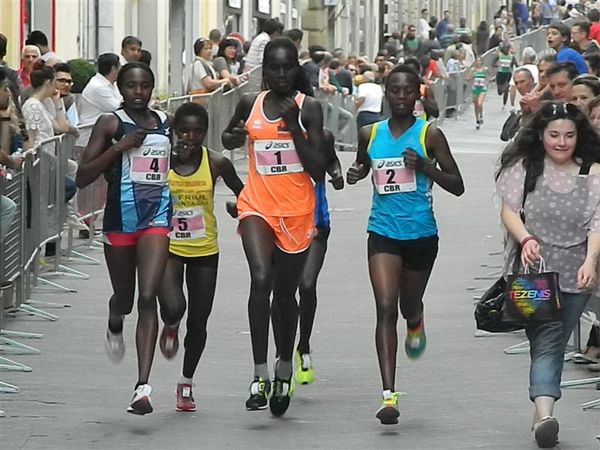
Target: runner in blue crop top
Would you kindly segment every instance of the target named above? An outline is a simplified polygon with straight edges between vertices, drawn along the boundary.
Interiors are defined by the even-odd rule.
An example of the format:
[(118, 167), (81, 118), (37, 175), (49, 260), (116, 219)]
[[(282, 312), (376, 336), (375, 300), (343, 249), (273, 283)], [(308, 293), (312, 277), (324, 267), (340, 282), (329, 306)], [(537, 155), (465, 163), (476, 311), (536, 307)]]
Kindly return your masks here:
[(407, 325), (405, 350), (409, 358), (416, 359), (424, 352), (426, 341), (423, 319), (423, 296), (437, 253), (438, 245), (437, 228), (432, 209), (431, 188), (433, 181), (450, 193), (460, 196), (464, 191), (462, 178), (442, 132), (434, 126), (413, 116), (414, 105), (419, 95), (419, 76), (409, 66), (399, 65), (392, 70), (386, 81), (386, 96), (392, 115), (390, 119), (360, 129), (357, 158), (347, 175), (347, 184), (354, 184), (373, 170), (373, 200), (368, 226), (368, 267), (376, 305), (376, 344), (383, 387), (383, 402), (376, 416), (384, 425), (398, 423), (398, 393), (394, 392), (396, 362), (398, 305)]
[(109, 184), (104, 222), (105, 240), (104, 251), (113, 291), (109, 304), (109, 316), (105, 344), (109, 358), (116, 363), (124, 356), (123, 317), (132, 312), (137, 277), (138, 311), (136, 342), (138, 361), (138, 378), (128, 412), (141, 415), (153, 412), (150, 400), (151, 389), (148, 380), (153, 360), (158, 328), (156, 301), (158, 286), (162, 279), (168, 256), (171, 207), (170, 196), (166, 180), (171, 149), (169, 120), (164, 114), (148, 109), (154, 86), (154, 76), (150, 68), (142, 63), (128, 63), (119, 70), (117, 85), (123, 97), (123, 106), (114, 114), (106, 114), (97, 119), (77, 173), (77, 184), (80, 188), (88, 185), (104, 173)]

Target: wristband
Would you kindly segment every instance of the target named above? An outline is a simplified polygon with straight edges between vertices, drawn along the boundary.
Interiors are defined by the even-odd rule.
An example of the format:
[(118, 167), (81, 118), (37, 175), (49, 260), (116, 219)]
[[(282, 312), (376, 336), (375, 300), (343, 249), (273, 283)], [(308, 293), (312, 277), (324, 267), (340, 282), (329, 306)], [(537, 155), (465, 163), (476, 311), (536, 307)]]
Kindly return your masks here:
[(11, 118), (9, 117), (0, 117), (0, 122), (5, 121), (11, 121)]
[(532, 240), (538, 242), (538, 238), (532, 235), (529, 235), (525, 237), (520, 243), (521, 248), (523, 248), (527, 242), (532, 241)]

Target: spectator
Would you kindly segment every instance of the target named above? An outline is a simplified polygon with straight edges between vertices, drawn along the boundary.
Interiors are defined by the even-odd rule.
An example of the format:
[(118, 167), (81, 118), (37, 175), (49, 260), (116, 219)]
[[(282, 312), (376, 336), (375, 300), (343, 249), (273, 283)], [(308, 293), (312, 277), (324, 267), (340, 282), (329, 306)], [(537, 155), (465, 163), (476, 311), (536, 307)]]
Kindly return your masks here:
[(319, 71), (318, 88), (322, 91), (328, 94), (334, 94), (337, 90), (336, 86), (330, 83), (329, 76), (329, 64), (332, 59), (332, 55), (328, 52), (324, 52), (323, 57), (319, 65)]
[(440, 44), (442, 48), (446, 48), (452, 44), (453, 43), (458, 41), (456, 39), (457, 37), (454, 31), (454, 27), (451, 23), (446, 26), (446, 31), (439, 40)]
[(138, 62), (141, 56), (142, 42), (138, 37), (132, 36), (126, 36), (122, 41), (121, 46), (120, 65), (123, 66), (129, 62)]
[(26, 88), (31, 85), (30, 76), (34, 63), (39, 59), (41, 55), (38, 47), (34, 45), (25, 45), (22, 50), (21, 57), (21, 68), (18, 73), (22, 88)]
[(557, 62), (549, 67), (546, 71), (546, 76), (548, 79), (548, 83), (550, 91), (554, 100), (565, 102), (571, 101), (572, 95), (573, 81), (577, 76), (577, 70), (574, 64), (570, 62)]
[(572, 25), (571, 32), (571, 36), (572, 40), (575, 45), (576, 49), (584, 56), (596, 53), (600, 51), (600, 49), (595, 41), (590, 40), (589, 31), (590, 33), (590, 24), (586, 21), (579, 21)]
[[(346, 88), (351, 95), (353, 92), (353, 86), (352, 79), (354, 75), (350, 70), (342, 65), (340, 65), (340, 68), (338, 69), (336, 74), (337, 80), (342, 88)], [(341, 60), (337, 59), (340, 63), (341, 64)], [(332, 62), (336, 60), (335, 58)]]
[(442, 41), (442, 36), (446, 34), (447, 32), (448, 25), (450, 24), (450, 11), (446, 9), (443, 13), (443, 18), (437, 23), (436, 28), (436, 34), (437, 38), (441, 43)]
[(548, 26), (547, 33), (547, 38), (548, 46), (557, 52), (556, 59), (557, 62), (572, 62), (576, 67), (578, 74), (582, 74), (587, 73), (587, 66), (582, 56), (575, 50), (569, 47), (571, 36), (568, 26), (559, 22), (555, 22)]
[(75, 127), (79, 125), (79, 117), (76, 103), (71, 91), (73, 85), (73, 81), (71, 73), (71, 69), (69, 65), (64, 63), (59, 63), (53, 66), (56, 73), (56, 87), (60, 93), (60, 97), (64, 104), (66, 117), (71, 126)]
[(238, 86), (244, 79), (239, 77), (240, 69), (240, 63), (236, 58), (236, 44), (234, 40), (225, 38), (220, 43), (216, 58), (214, 59), (213, 64), (214, 69), (221, 79), (228, 79), (231, 86)]
[(282, 35), (284, 27), (279, 20), (274, 18), (268, 20), (265, 24), (262, 32), (260, 33), (253, 39), (246, 57), (245, 71), (251, 71), (254, 67), (262, 66), (264, 48), (269, 41)]
[[(523, 98), (534, 91), (536, 85), (531, 72), (527, 67), (520, 67), (514, 70), (512, 79), (516, 90)], [(520, 103), (522, 118), (527, 118), (535, 111), (531, 109), (527, 102)], [(521, 125), (524, 123), (521, 120)]]
[(437, 70), (438, 73), (441, 78), (447, 80), (448, 78), (448, 73), (444, 64), (443, 58), (441, 57), (442, 55), (442, 50), (433, 50), (431, 53), (431, 59), (436, 62)]
[(590, 23), (590, 31), (589, 33), (590, 39), (600, 42), (600, 11), (595, 8), (588, 10), (587, 16)]
[(584, 56), (584, 60), (585, 60), (588, 67), (588, 73), (598, 77), (599, 75), (600, 77), (600, 54), (598, 53), (588, 55)]
[(194, 51), (196, 58), (191, 67), (188, 85), (188, 94), (201, 94), (214, 91), (224, 85), (230, 85), (229, 79), (218, 79), (218, 75), (213, 66), (212, 61), (212, 43), (209, 39), (199, 38), (194, 42)]
[(488, 44), (490, 37), (489, 32), (488, 25), (486, 21), (481, 21), (477, 29), (476, 34), (476, 48), (477, 56), (480, 56), (488, 50)]
[(515, 22), (517, 35), (525, 34), (528, 30), (529, 12), (527, 5), (522, 2), (522, 0), (513, 0), (512, 8), (513, 18)]
[(394, 39), (392, 34), (387, 33), (385, 34), (384, 35), (384, 40), (383, 49), (385, 49), (387, 53), (390, 57), (392, 57), (396, 58), (398, 53), (398, 49), (396, 44), (396, 40)]
[(333, 58), (329, 63), (328, 70), (329, 68), (329, 80), (330, 84), (336, 87), (338, 93), (345, 95), (349, 95), (352, 91), (352, 89), (342, 85), (339, 78), (340, 71), (344, 69), (339, 59)]
[(437, 40), (435, 36), (435, 30), (430, 30), (428, 39), (422, 42), (422, 49), (421, 51), (423, 55), (430, 55), (432, 51), (432, 50), (436, 50), (441, 48), (440, 44)]
[(63, 62), (62, 58), (61, 58), (49, 49), (47, 36), (42, 31), (38, 30), (33, 30), (28, 36), (25, 42), (26, 45), (35, 45), (39, 48), (41, 56), (40, 57), (43, 61), (47, 63), (51, 60), (58, 60), (55, 62)]
[(542, 25), (549, 25), (552, 21), (554, 16), (554, 12), (549, 0), (542, 0), (541, 7), (541, 13)]
[(422, 54), (421, 41), (416, 35), (416, 29), (414, 25), (409, 25), (406, 36), (402, 43), (404, 50), (404, 57), (418, 57)]
[(321, 62), (325, 55), (325, 48), (321, 46), (315, 45), (308, 48), (309, 49), (310, 60), (303, 65), (302, 67), (305, 72), (310, 84), (314, 88), (318, 88), (319, 84), (319, 72), (320, 70), (319, 65)]
[[(515, 108), (514, 107), (516, 96), (517, 91), (521, 92), (516, 85), (516, 81), (514, 77), (514, 73), (521, 68), (527, 69), (529, 73), (532, 77), (534, 87), (538, 83), (539, 75), (538, 68), (536, 64), (537, 56), (535, 50), (531, 47), (527, 47), (523, 49), (521, 60), (521, 66), (513, 71), (513, 77), (509, 80), (510, 100), (511, 108)], [(528, 94), (531, 91), (527, 91)]]
[(590, 75), (583, 75), (577, 77), (573, 80), (572, 95), (569, 101), (571, 103), (578, 107), (586, 115), (588, 111), (588, 105), (592, 99), (600, 94), (600, 81), (597, 77)]
[(152, 58), (152, 54), (148, 50), (142, 49), (141, 48), (139, 62), (143, 63), (150, 67), (151, 66)]
[(459, 26), (456, 30), (456, 33), (460, 39), (462, 36), (466, 36), (471, 40), (472, 31), (466, 24), (466, 18), (460, 18), (459, 21)]
[[(98, 71), (88, 82), (82, 93), (79, 104), (79, 115), (80, 123), (84, 125), (90, 124), (94, 124), (101, 114), (114, 112), (120, 107), (122, 100), (121, 94), (115, 85), (120, 67), (120, 58), (116, 54), (110, 53), (105, 53), (98, 57), (97, 65)], [(77, 144), (79, 147), (86, 147), (92, 130), (88, 129), (81, 131)]]
[(212, 29), (209, 33), (208, 38), (211, 41), (212, 45), (212, 59), (216, 56), (222, 36), (220, 30), (216, 29)]
[(287, 31), (285, 34), (295, 45), (299, 52), (301, 51), (303, 37), (304, 35), (302, 30), (295, 28)]
[(541, 107), (542, 101), (551, 100), (552, 96), (546, 74), (548, 69), (555, 63), (555, 54), (548, 54), (541, 58), (538, 64), (539, 77), (538, 82), (533, 91), (523, 96), (520, 101), (521, 110), (525, 112), (523, 114), (536, 112)]
[(459, 50), (455, 50), (451, 52), (451, 53), (446, 66), (448, 74), (454, 74), (460, 72), (462, 68), (459, 59)]
[(8, 40), (5, 35), (0, 33), (0, 68), (4, 69), (8, 82), (8, 86), (11, 92), (12, 96), (13, 103), (17, 105), (19, 94), (20, 96), (21, 85), (18, 72), (8, 67), (8, 66), (4, 59), (6, 57)]
[(460, 41), (463, 45), (462, 46), (465, 56), (463, 62), (464, 68), (471, 68), (475, 61), (475, 57), (471, 42), (471, 37), (466, 35), (460, 36)]
[(422, 69), (423, 67), (419, 61), (415, 58), (409, 58), (405, 60), (404, 64), (410, 67), (419, 75), (420, 83), (420, 94), (415, 103), (413, 114), (415, 117), (419, 117), (425, 120), (439, 117), (439, 108), (435, 99), (432, 91), (428, 88), (427, 83)]
[[(546, 102), (518, 136), (515, 143), (504, 150), (496, 177), (496, 189), (502, 201), (501, 219), (507, 233), (503, 275), (510, 273), (515, 259), (521, 267), (535, 265), (543, 256), (547, 272), (560, 273), (560, 316), (557, 321), (531, 322), (525, 327), (530, 346), (529, 397), (534, 404), (534, 436), (539, 448), (555, 448), (559, 424), (553, 415), (555, 403), (561, 396), (560, 384), (566, 345), (590, 297), (597, 290), (597, 254), (599, 250), (600, 198), (597, 161), (600, 161), (600, 144), (585, 115), (574, 106), (560, 102)], [(524, 209), (523, 217), (518, 213)]]
[(430, 38), (430, 30), (433, 28), (428, 24), (429, 11), (426, 7), (421, 10), (421, 17), (418, 23), (418, 34), (422, 41), (424, 41)]
[(358, 128), (377, 122), (381, 120), (382, 101), (384, 96), (382, 87), (374, 82), (375, 79), (373, 71), (367, 71), (363, 73), (363, 82), (358, 86), (355, 103), (356, 109), (356, 119)]
[(503, 26), (499, 25), (495, 27), (495, 31), (494, 33), (490, 38), (488, 45), (488, 50), (491, 49), (498, 47), (504, 40), (504, 31)]

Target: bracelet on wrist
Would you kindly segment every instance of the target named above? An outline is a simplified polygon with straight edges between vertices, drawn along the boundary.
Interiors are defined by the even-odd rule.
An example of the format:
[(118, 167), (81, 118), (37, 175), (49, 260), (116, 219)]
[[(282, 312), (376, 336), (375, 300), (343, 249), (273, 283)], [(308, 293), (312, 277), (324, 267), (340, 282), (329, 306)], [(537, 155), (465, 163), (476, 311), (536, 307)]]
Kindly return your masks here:
[(521, 240), (520, 245), (522, 249), (528, 241), (534, 241), (538, 242), (538, 238), (532, 235), (529, 235), (527, 236)]

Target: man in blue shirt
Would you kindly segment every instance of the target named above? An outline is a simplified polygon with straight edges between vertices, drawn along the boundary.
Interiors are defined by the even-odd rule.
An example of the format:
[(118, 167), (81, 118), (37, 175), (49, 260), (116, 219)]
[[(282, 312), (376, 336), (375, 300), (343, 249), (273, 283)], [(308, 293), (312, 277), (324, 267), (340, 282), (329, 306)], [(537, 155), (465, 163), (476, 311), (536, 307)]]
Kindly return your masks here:
[(445, 10), (443, 19), (439, 21), (436, 27), (436, 34), (439, 41), (443, 35), (446, 34), (448, 25), (450, 22), (450, 12), (449, 10)]
[(558, 63), (565, 62), (572, 62), (576, 67), (579, 75), (587, 73), (588, 71), (587, 65), (581, 54), (569, 47), (571, 36), (571, 31), (568, 26), (563, 23), (556, 22), (549, 25), (547, 31), (547, 38), (548, 46), (556, 51), (556, 60)]

